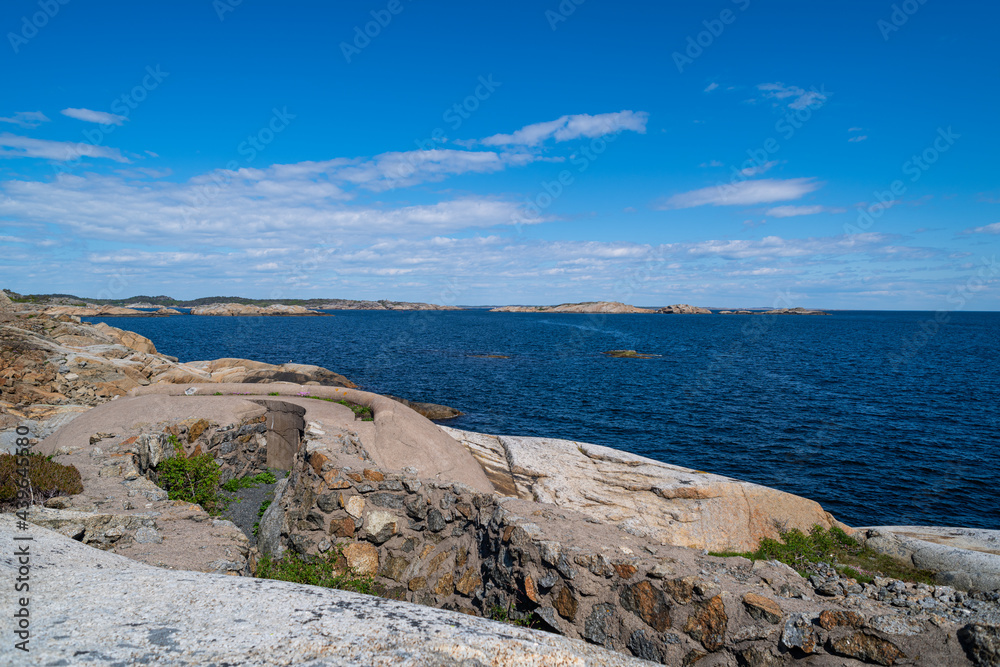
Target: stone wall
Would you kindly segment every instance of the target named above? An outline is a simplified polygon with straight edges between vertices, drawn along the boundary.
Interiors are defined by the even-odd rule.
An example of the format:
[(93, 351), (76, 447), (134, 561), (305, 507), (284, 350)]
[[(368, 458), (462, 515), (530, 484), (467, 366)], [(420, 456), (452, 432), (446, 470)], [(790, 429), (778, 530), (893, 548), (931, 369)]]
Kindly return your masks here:
[(531, 623), (537, 627), (663, 664), (706, 664), (774, 665), (817, 653), (891, 664), (907, 655), (948, 656), (942, 664), (962, 664), (961, 647), (934, 623), (895, 620), (865, 612), (859, 602), (854, 611), (813, 599), (808, 585), (791, 569), (778, 563), (752, 563), (740, 558), (708, 558), (693, 550), (662, 546), (630, 536), (590, 518), (529, 501), (478, 492), (462, 485), (419, 479), (410, 473), (381, 471), (357, 458), (306, 445), (299, 450), (291, 475), (278, 486), (275, 499), (261, 521), (259, 553), (250, 552), (251, 570), (260, 554), (279, 558), (289, 552), (310, 556), (342, 551), (344, 564), (378, 581), (388, 597), (469, 614)]

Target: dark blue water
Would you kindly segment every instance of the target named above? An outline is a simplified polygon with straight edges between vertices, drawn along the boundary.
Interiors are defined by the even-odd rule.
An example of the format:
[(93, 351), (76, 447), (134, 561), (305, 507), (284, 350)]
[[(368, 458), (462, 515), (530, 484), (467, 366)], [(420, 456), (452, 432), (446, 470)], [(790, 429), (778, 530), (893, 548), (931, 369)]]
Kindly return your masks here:
[[(1000, 422), (1000, 313), (950, 313), (945, 324), (934, 324), (932, 312), (840, 312), (828, 317), (747, 315), (741, 316), (564, 315), (503, 313), (338, 311), (333, 318), (232, 317), (100, 318), (107, 323), (151, 337), (160, 351), (185, 361), (225, 357), (316, 364), (344, 374), (365, 389), (454, 406), (467, 414), (449, 425), (489, 433), (563, 437), (615, 447), (674, 464), (740, 478), (812, 498), (849, 525), (924, 524), (1000, 528), (997, 445)], [(628, 348), (662, 356), (647, 360), (608, 358), (601, 351)], [(508, 359), (475, 358), (487, 354), (507, 355)]]

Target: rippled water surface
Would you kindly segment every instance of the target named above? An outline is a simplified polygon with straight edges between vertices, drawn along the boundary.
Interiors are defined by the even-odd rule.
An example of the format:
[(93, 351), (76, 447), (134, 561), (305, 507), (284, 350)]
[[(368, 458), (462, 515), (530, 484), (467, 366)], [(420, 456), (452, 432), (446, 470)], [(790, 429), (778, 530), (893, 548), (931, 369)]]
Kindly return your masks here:
[[(346, 375), (364, 389), (453, 406), (467, 413), (449, 425), (489, 433), (561, 437), (611, 446), (667, 462), (756, 482), (814, 499), (850, 525), (926, 524), (1000, 528), (997, 443), (1000, 417), (1000, 313), (950, 313), (948, 322), (934, 329), (932, 312), (838, 312), (828, 317), (744, 315), (734, 316), (525, 314), (472, 312), (337, 311), (333, 318), (240, 317), (100, 318), (107, 323), (151, 337), (160, 351), (185, 361), (226, 357), (316, 364)], [(602, 350), (631, 349), (660, 356), (646, 360), (608, 358)]]

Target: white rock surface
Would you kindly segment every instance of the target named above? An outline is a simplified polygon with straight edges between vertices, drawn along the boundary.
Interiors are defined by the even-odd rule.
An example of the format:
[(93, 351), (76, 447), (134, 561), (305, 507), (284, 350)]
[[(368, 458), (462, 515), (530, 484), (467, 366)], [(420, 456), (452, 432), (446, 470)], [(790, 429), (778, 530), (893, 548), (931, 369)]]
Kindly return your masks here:
[[(179, 665), (366, 665), (405, 666), (512, 665), (637, 666), (647, 663), (566, 638), (437, 609), (345, 592), (283, 582), (161, 569), (83, 545), (51, 531), (36, 526), (17, 532), (13, 515), (0, 515), (0, 540), (5, 546), (0, 559), (0, 570), (6, 583), (14, 581), (18, 569), (11, 547), (14, 535), (30, 536), (30, 653), (17, 650), (8, 629), (0, 646), (0, 665), (78, 665), (134, 664)], [(0, 606), (8, 619), (16, 606), (12, 585), (0, 587)]]

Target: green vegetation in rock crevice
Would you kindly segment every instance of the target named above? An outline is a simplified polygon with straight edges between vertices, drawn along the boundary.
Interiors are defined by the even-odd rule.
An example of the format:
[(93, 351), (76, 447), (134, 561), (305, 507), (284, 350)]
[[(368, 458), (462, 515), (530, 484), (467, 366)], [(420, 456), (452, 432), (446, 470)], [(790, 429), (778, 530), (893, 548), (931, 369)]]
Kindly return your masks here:
[(304, 556), (289, 553), (277, 560), (264, 555), (257, 563), (255, 577), (260, 578), (278, 580), (348, 591), (377, 596), (384, 593), (384, 587), (371, 576), (360, 575), (348, 569), (341, 545), (336, 545), (323, 556)]
[[(51, 458), (36, 454), (31, 454), (21, 457), (9, 454), (0, 454), (0, 511), (12, 510), (18, 506), (17, 493), (19, 481), (21, 477), (20, 471), (26, 468), (32, 502), (41, 503), (53, 497), (79, 494), (83, 492), (82, 478), (78, 470), (73, 466), (68, 466), (53, 462)], [(23, 460), (19, 466), (18, 462), (19, 458)], [(25, 467), (23, 458), (28, 461)]]
[(805, 577), (815, 572), (820, 564), (826, 563), (842, 574), (863, 583), (871, 583), (875, 575), (909, 582), (934, 584), (934, 572), (909, 566), (859, 543), (840, 528), (834, 527), (827, 530), (815, 524), (808, 535), (797, 529), (780, 532), (780, 540), (763, 538), (755, 552), (709, 552), (713, 556), (726, 557), (739, 556), (752, 560), (777, 560), (790, 566)]

